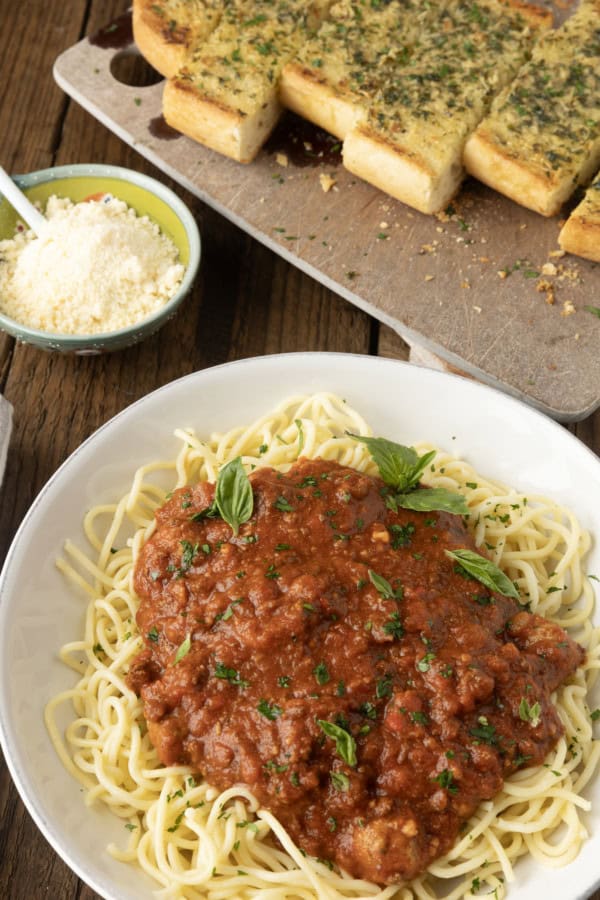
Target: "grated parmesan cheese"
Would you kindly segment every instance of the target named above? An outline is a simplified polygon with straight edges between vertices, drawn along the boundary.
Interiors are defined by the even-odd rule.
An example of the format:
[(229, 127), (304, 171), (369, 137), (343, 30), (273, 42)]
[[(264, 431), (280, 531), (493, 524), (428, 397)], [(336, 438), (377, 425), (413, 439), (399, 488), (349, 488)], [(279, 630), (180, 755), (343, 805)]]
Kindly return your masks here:
[(0, 241), (0, 311), (26, 326), (53, 333), (72, 334), (95, 334), (113, 331), (135, 324), (160, 309), (175, 293), (183, 277), (185, 267), (178, 262), (178, 249), (147, 216), (140, 216), (124, 202), (110, 195), (77, 204), (66, 198), (50, 197), (45, 212), (47, 223), (39, 237), (29, 230), (19, 231), (12, 239)]

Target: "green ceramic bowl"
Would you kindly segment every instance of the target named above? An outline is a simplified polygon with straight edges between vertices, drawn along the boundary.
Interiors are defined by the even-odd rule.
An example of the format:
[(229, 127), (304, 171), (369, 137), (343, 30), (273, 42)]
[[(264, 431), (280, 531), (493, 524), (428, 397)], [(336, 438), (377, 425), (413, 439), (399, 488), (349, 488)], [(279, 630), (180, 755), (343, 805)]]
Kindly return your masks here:
[[(176, 294), (158, 311), (134, 325), (115, 331), (89, 335), (56, 334), (30, 328), (0, 313), (0, 328), (21, 341), (49, 351), (82, 354), (94, 354), (121, 349), (139, 342), (157, 331), (174, 314), (191, 287), (199, 266), (201, 251), (199, 234), (196, 222), (186, 205), (169, 189), (158, 181), (132, 170), (114, 166), (94, 164), (78, 164), (51, 168), (12, 178), (31, 201), (40, 201), (43, 207), (51, 195), (65, 196), (76, 202), (99, 192), (110, 193), (125, 202), (141, 215), (147, 215), (178, 248), (181, 262), (186, 268), (182, 282)], [(18, 216), (10, 204), (0, 194), (0, 240), (13, 237)]]

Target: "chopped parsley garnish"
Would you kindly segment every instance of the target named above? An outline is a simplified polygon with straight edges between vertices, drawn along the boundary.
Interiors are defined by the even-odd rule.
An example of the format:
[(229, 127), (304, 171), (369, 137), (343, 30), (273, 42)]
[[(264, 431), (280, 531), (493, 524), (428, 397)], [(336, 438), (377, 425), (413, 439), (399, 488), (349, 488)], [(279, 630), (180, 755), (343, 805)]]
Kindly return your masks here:
[(392, 692), (392, 681), (390, 676), (386, 676), (376, 682), (376, 697), (380, 699), (391, 696)]
[(274, 703), (270, 703), (265, 699), (261, 699), (257, 706), (257, 710), (266, 718), (272, 721), (276, 719), (282, 714), (283, 710), (281, 707)]
[(408, 523), (404, 526), (395, 524), (390, 525), (390, 529), (392, 536), (391, 545), (394, 550), (410, 546), (412, 536), (415, 531), (415, 527), (413, 523)]
[(184, 816), (185, 810), (184, 810), (176, 818), (173, 826), (167, 828), (167, 831), (171, 833), (175, 832), (178, 828), (182, 821)]
[(235, 669), (228, 667), (222, 663), (217, 662), (215, 666), (214, 676), (226, 681), (233, 685), (243, 688), (248, 686), (249, 682), (242, 678), (239, 673)]
[(359, 712), (365, 717), (371, 720), (376, 719), (377, 715), (377, 710), (374, 704), (368, 701), (359, 706)]
[(399, 614), (396, 610), (391, 616), (389, 620), (384, 623), (383, 628), (383, 632), (395, 639), (400, 639), (404, 633), (404, 629), (401, 621), (400, 620)]
[(270, 760), (264, 764), (264, 768), (268, 771), (271, 772), (271, 771), (279, 774), (284, 773), (289, 768), (289, 764), (277, 764), (274, 760)]
[(157, 643), (159, 639), (159, 634), (157, 629), (154, 625), (147, 634), (147, 638), (154, 643)]
[(181, 540), (180, 542), (182, 549), (181, 563), (179, 567), (174, 569), (177, 578), (181, 578), (188, 572), (192, 565), (195, 558), (199, 551), (199, 543), (192, 544), (189, 540)]
[(428, 724), (429, 720), (427, 714), (421, 711), (409, 711), (409, 717), (412, 722), (416, 724), (424, 725)]
[(489, 723), (488, 719), (484, 716), (480, 716), (478, 719), (478, 724), (469, 729), (469, 734), (475, 738), (477, 743), (485, 743), (493, 746), (497, 746), (499, 742), (499, 738), (496, 732), (495, 726)]
[(293, 512), (295, 508), (289, 503), (283, 495), (280, 495), (273, 504), (273, 507), (279, 511), (284, 512)]
[(435, 653), (430, 651), (425, 654), (421, 659), (416, 662), (416, 668), (421, 672), (425, 672), (429, 671), (432, 660), (435, 659), (436, 655)]
[(451, 770), (445, 769), (432, 779), (438, 783), (441, 787), (453, 794), (457, 793), (458, 787), (454, 781), (454, 776)]
[(305, 476), (302, 480), (298, 485), (299, 488), (313, 487), (317, 487), (318, 482), (315, 476)]
[(325, 663), (321, 662), (314, 667), (313, 672), (316, 680), (319, 685), (323, 685), (327, 684), (330, 680), (329, 672)]
[(331, 772), (330, 775), (332, 783), (336, 790), (343, 791), (347, 791), (349, 787), (350, 783), (350, 779), (345, 773), (339, 772)]

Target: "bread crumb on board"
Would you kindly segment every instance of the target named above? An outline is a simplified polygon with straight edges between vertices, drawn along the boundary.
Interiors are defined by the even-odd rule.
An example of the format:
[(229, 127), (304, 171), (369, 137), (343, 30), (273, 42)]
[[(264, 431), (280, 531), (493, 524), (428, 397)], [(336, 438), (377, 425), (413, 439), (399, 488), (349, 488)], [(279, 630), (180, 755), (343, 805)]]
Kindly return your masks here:
[(326, 193), (330, 191), (336, 184), (336, 180), (331, 175), (324, 173), (319, 173), (319, 179), (322, 190)]

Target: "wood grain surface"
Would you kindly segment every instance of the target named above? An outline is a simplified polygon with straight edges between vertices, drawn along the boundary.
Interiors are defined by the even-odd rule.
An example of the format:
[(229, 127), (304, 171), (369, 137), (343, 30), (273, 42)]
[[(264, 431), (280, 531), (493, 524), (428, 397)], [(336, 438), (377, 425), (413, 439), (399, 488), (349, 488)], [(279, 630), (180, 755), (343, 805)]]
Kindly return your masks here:
[[(175, 189), (197, 216), (203, 239), (203, 263), (193, 292), (176, 317), (159, 334), (134, 349), (100, 357), (64, 357), (21, 346), (0, 332), (0, 390), (14, 406), (14, 428), (0, 503), (0, 563), (32, 500), (55, 470), (81, 442), (116, 413), (155, 388), (195, 370), (243, 357), (302, 350), (327, 350), (407, 358), (407, 348), (393, 332), (298, 271), (172, 183), (64, 95), (52, 81), (52, 64), (59, 53), (127, 8), (126, 0), (28, 0), (17, 3), (0, 0), (0, 162), (9, 172), (22, 173), (52, 165), (79, 162), (101, 162), (132, 167), (157, 177)], [(98, 896), (78, 880), (46, 843), (22, 805), (3, 761), (0, 768), (0, 897), (4, 900), (93, 900)], [(571, 428), (594, 452), (600, 452), (600, 412)]]

